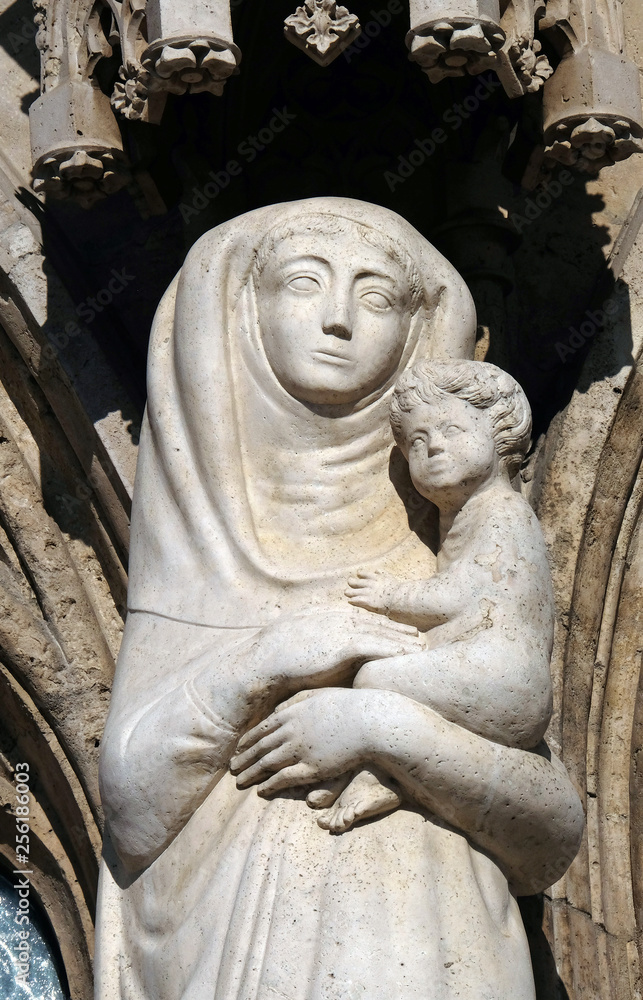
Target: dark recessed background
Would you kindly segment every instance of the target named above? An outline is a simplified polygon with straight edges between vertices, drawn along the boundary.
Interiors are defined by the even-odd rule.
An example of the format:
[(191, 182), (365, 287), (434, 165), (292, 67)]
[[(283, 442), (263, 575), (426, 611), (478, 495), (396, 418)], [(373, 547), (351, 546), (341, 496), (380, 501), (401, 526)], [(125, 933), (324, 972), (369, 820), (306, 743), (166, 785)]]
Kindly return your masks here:
[[(581, 349), (562, 363), (555, 344), (566, 341), (594, 299), (605, 299), (604, 230), (592, 224), (591, 213), (601, 208), (601, 198), (587, 196), (585, 180), (578, 176), (535, 220), (517, 228), (510, 220), (523, 216), (530, 194), (519, 186), (527, 160), (540, 139), (541, 95), (510, 102), (499, 87), (488, 92), (466, 119), (456, 108), (480, 91), (480, 78), (450, 79), (436, 86), (407, 57), (408, 12), (390, 14), (390, 23), (378, 31), (376, 15), (387, 21), (385, 0), (351, 0), (350, 9), (359, 16), (369, 44), (342, 54), (323, 70), (283, 37), (283, 19), (296, 8), (296, 0), (237, 0), (233, 5), (234, 37), (243, 54), (239, 75), (228, 80), (221, 98), (205, 94), (169, 98), (161, 126), (121, 120), (124, 141), (138, 182), (87, 211), (69, 203), (49, 202), (42, 216), (46, 251), (77, 304), (106, 287), (114, 270), (128, 273), (128, 285), (91, 325), (109, 360), (141, 408), (145, 397), (145, 361), (151, 321), (159, 300), (191, 245), (203, 232), (229, 218), (265, 204), (318, 195), (343, 195), (383, 204), (404, 216), (451, 259), (470, 283), (482, 317), (490, 329), (490, 355), (520, 378), (531, 400), (537, 429), (542, 430), (570, 396), (585, 352)], [(440, 126), (447, 139), (403, 181), (390, 180), (404, 159)], [(269, 128), (276, 109), (291, 120), (251, 161), (248, 140)], [(216, 196), (204, 197), (203, 188), (234, 159), (242, 170)], [(10, 11), (28, 10), (27, 0), (17, 0)]]

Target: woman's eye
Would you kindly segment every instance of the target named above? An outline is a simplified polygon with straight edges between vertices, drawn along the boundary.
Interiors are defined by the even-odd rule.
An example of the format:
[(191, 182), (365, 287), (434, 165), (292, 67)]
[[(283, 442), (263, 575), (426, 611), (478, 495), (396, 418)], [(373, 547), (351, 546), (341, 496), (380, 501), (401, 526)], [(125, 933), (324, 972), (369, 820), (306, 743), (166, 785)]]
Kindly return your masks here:
[(385, 309), (390, 308), (393, 304), (389, 298), (381, 292), (373, 290), (371, 290), (362, 294), (362, 299), (367, 302), (368, 305), (377, 309)]
[(292, 278), (288, 281), (288, 286), (298, 291), (313, 291), (320, 287), (317, 279), (309, 275), (299, 275)]

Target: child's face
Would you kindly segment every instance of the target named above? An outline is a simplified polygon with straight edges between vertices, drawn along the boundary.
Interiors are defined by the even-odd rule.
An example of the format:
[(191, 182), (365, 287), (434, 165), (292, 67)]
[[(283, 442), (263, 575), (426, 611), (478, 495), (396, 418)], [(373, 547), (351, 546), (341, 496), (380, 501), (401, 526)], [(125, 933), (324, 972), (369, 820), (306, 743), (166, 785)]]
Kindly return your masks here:
[(410, 412), (402, 414), (402, 448), (408, 460), (411, 478), (418, 492), (441, 507), (445, 505), (461, 504), (487, 483), (499, 475), (499, 460), (496, 449), (488, 410), (481, 410), (464, 400), (450, 394), (438, 395), (428, 403), (417, 404)]

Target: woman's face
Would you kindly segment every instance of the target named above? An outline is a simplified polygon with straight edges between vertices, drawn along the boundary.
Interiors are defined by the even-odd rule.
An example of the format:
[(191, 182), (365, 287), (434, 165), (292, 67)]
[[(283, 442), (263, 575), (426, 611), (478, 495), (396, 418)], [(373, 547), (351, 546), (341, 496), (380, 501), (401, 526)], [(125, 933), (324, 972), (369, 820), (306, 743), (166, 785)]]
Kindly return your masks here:
[(352, 232), (334, 235), (306, 234), (289, 237), (275, 248), (259, 278), (257, 292), (261, 336), (268, 361), (279, 382), (293, 397), (311, 404), (350, 404), (359, 401), (385, 382), (397, 369), (409, 332), (411, 295), (405, 270), (382, 251), (361, 239), (357, 228)]

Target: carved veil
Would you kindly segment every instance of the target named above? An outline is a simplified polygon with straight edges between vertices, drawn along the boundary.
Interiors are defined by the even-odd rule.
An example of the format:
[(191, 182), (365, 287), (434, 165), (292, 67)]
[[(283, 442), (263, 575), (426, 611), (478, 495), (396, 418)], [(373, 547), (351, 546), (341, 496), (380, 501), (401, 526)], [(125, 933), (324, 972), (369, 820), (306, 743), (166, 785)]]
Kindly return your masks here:
[[(357, 565), (369, 565), (426, 576), (430, 554), (409, 529), (407, 514), (389, 479), (388, 458), (393, 442), (388, 423), (388, 398), (397, 374), (421, 357), (471, 357), (476, 317), (469, 290), (452, 266), (408, 223), (385, 208), (348, 199), (322, 198), (264, 207), (217, 227), (198, 240), (158, 308), (153, 330), (148, 373), (148, 401), (135, 488), (129, 607), (197, 624), (228, 627), (258, 626), (287, 611), (340, 599), (346, 574)], [(403, 247), (420, 275), (425, 303), (413, 318), (400, 362), (389, 380), (346, 415), (331, 418), (292, 398), (276, 380), (263, 351), (254, 302), (253, 263), (262, 238), (276, 225), (306, 225), (314, 215), (357, 222)]]

